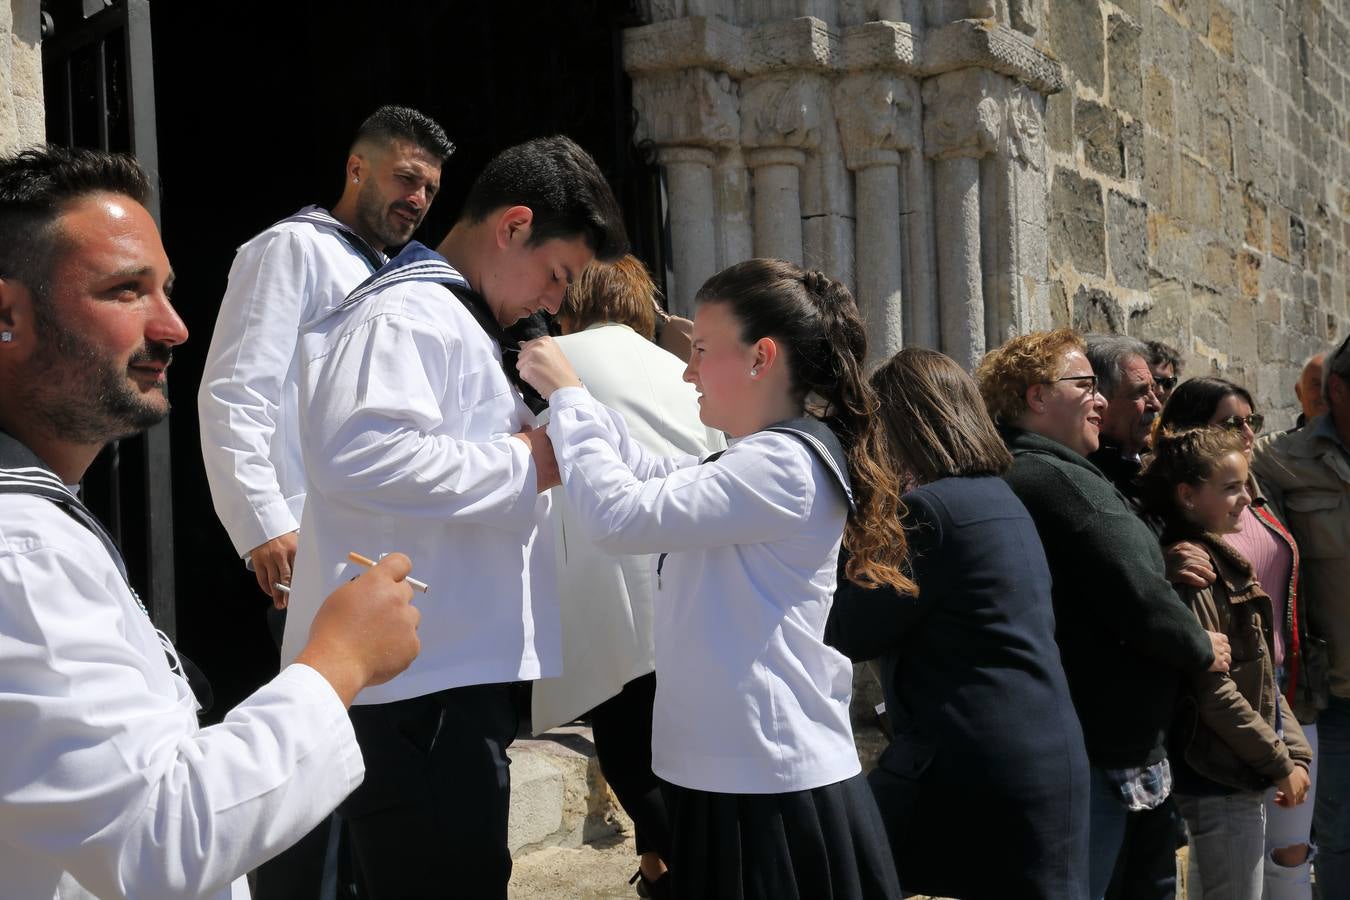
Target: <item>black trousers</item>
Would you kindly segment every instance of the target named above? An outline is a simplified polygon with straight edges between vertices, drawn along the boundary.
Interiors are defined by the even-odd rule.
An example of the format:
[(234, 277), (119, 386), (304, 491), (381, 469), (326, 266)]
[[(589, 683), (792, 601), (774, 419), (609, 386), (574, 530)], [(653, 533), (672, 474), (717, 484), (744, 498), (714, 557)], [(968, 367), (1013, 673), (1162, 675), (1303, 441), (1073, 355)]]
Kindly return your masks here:
[(1174, 900), (1176, 893), (1176, 851), (1185, 841), (1183, 821), (1172, 797), (1168, 797), (1163, 803), (1154, 809), (1133, 813), (1128, 816), (1125, 837), (1106, 896), (1107, 900)]
[[(341, 885), (349, 875), (342, 855), (329, 853), (330, 836), (334, 833), (334, 816), (327, 816), (314, 829), (289, 848), (259, 866), (253, 900), (320, 900), (326, 862), (335, 855), (338, 863), (338, 871), (334, 873)], [(269, 633), (277, 649), (281, 648), (287, 611), (267, 603), (265, 616)], [(338, 896), (344, 896), (340, 886)]]
[(671, 848), (670, 824), (660, 782), (652, 770), (652, 714), (656, 683), (655, 673), (651, 673), (629, 681), (619, 693), (593, 709), (590, 714), (596, 754), (602, 772), (635, 825), (635, 844), (637, 853), (655, 852), (668, 862)]
[(365, 782), (338, 808), (347, 822), (360, 894), (368, 900), (415, 900), (419, 898), (506, 898), (512, 863), (506, 842), (510, 793), (509, 762), (505, 752), (517, 733), (518, 721), (509, 683), (460, 687), (393, 703), (351, 707), (350, 714), (366, 765)]

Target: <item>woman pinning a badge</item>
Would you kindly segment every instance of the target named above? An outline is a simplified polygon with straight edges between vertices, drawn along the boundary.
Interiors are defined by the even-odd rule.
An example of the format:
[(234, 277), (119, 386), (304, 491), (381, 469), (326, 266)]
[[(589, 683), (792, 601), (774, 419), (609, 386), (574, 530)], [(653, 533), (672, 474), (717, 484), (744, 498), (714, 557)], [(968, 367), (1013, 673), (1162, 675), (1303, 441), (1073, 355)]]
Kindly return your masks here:
[(865, 330), (849, 290), (826, 276), (780, 260), (753, 259), (711, 277), (697, 294), (692, 356), (684, 377), (697, 387), (702, 422), (727, 434), (730, 447), (714, 457), (657, 458), (641, 451), (618, 418), (591, 398), (551, 339), (533, 341), (522, 350), (518, 370), (551, 404), (549, 430), (568, 499), (591, 540), (610, 553), (659, 553), (654, 610), (657, 684), (653, 729), (653, 770), (664, 780), (672, 822), (671, 872), (677, 897), (899, 898), (900, 892), (883, 825), (858, 761), (849, 719), (852, 669), (846, 657), (823, 643), (841, 543), (850, 550), (847, 577), (865, 585), (915, 590), (903, 571), (906, 544), (898, 513), (899, 484), (881, 452), (876, 399), (864, 376)]

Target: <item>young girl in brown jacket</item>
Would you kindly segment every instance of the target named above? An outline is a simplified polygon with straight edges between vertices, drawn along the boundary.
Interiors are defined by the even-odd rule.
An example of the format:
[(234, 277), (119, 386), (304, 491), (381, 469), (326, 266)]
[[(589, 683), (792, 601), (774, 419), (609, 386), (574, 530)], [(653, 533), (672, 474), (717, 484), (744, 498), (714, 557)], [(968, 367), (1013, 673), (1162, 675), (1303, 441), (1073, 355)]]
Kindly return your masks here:
[(1280, 805), (1296, 806), (1306, 798), (1311, 752), (1296, 720), (1277, 686), (1272, 655), (1271, 600), (1256, 579), (1251, 564), (1221, 537), (1241, 530), (1241, 513), (1250, 503), (1248, 465), (1240, 435), (1215, 426), (1159, 432), (1155, 437), (1153, 456), (1142, 477), (1147, 506), (1167, 522), (1164, 545), (1187, 539), (1207, 551), (1218, 578), (1207, 588), (1178, 588), (1205, 629), (1226, 633), (1233, 649), (1230, 671), (1197, 675), (1180, 704), (1171, 743), (1176, 797), (1191, 836), (1192, 883), (1188, 888), (1191, 897), (1261, 900), (1264, 853), (1264, 791), (1274, 784)]

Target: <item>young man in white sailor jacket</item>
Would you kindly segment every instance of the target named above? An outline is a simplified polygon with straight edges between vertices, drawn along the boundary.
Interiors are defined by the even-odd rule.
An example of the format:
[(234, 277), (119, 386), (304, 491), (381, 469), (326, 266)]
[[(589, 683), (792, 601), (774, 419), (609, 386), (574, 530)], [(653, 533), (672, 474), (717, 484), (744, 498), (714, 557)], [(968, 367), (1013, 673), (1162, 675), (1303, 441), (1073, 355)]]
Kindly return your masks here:
[[(199, 390), (198, 401), (203, 458), (216, 511), (238, 554), (252, 566), (260, 587), (278, 610), (286, 608), (287, 594), (274, 585), (289, 585), (305, 494), (296, 411), (298, 330), (301, 324), (336, 305), (387, 261), (387, 249), (406, 243), (425, 216), (439, 188), (442, 164), (454, 149), (438, 123), (408, 107), (383, 106), (366, 119), (358, 129), (345, 164), (343, 193), (331, 212), (312, 205), (266, 229), (238, 249), (221, 304)], [(279, 639), (282, 616), (273, 621)]]
[(393, 678), (417, 653), (417, 610), (409, 604), (408, 558), (397, 554), (327, 598), (292, 664), (210, 728), (198, 727), (196, 701), (171, 643), (155, 629), (127, 579), (125, 565), (109, 535), (78, 499), (75, 486), (106, 442), (141, 431), (167, 415), (166, 371), (187, 330), (167, 298), (173, 277), (155, 225), (144, 206), (150, 185), (135, 161), (96, 151), (45, 148), (0, 159), (0, 735), (0, 864), (5, 898), (247, 898), (245, 874), (307, 832), (362, 780), (363, 763), (345, 708), (360, 689)]
[(419, 600), (424, 656), (397, 680), (360, 696), (351, 714), (368, 767), (367, 783), (343, 805), (360, 880), (369, 897), (505, 897), (512, 863), (506, 845), (509, 780), (506, 750), (518, 728), (509, 683), (559, 674), (560, 628), (547, 489), (559, 483), (551, 446), (502, 364), (514, 368), (515, 348), (503, 329), (542, 310), (556, 313), (566, 286), (593, 258), (614, 259), (627, 243), (615, 198), (591, 157), (566, 137), (542, 138), (503, 151), (478, 175), (456, 224), (434, 252), (414, 242), (338, 307), (302, 327), (300, 374), (301, 443), (308, 488), (282, 655), (284, 661), (298, 653), (320, 597), (355, 573), (345, 554), (361, 547), (374, 554), (398, 548), (418, 558), (418, 576), (431, 587)]

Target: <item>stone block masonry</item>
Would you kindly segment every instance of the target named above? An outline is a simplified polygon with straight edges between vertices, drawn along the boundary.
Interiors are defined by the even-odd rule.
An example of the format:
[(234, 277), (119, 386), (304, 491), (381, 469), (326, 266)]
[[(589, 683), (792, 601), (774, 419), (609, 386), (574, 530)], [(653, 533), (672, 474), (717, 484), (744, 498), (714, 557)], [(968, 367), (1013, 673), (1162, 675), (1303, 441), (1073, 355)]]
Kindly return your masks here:
[(0, 0), (0, 153), (7, 153), (42, 142), (45, 136), (39, 22), (40, 7), (39, 0)]
[(1286, 427), (1298, 413), (1292, 387), (1304, 360), (1350, 330), (1347, 288), (1350, 265), (1350, 3), (1345, 0), (1047, 0), (1051, 18), (1048, 51), (1066, 64), (1068, 89), (1047, 104), (1051, 296), (1065, 299), (1051, 306), (1055, 322), (1167, 340), (1186, 354), (1186, 374), (1219, 374), (1247, 385), (1274, 426)]

